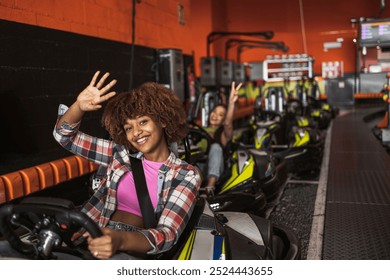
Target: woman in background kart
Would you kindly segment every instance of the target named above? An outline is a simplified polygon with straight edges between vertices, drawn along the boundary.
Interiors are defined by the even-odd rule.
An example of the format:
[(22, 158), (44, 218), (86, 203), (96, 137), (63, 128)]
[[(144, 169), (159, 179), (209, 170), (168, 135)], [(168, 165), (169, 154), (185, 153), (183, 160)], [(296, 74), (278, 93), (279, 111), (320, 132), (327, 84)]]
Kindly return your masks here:
[[(96, 192), (84, 206), (82, 210), (102, 228), (103, 236), (93, 239), (86, 234), (89, 250), (96, 257), (102, 259), (134, 259), (137, 254), (155, 255), (171, 249), (183, 231), (194, 209), (195, 201), (201, 182), (199, 174), (194, 167), (176, 157), (170, 146), (185, 137), (187, 132), (186, 115), (182, 104), (179, 99), (172, 91), (161, 85), (154, 83), (147, 83), (131, 91), (118, 94), (110, 90), (115, 84), (116, 80), (104, 85), (109, 73), (104, 74), (99, 80), (99, 70), (93, 77), (90, 83), (79, 95), (71, 107), (60, 105), (59, 116), (54, 132), (54, 136), (58, 143), (71, 152), (84, 157), (96, 163), (107, 167), (107, 172)], [(136, 157), (142, 159), (149, 194), (154, 208), (157, 224), (156, 228), (144, 228), (142, 216), (135, 189), (130, 157)], [(109, 99), (102, 118), (102, 123), (109, 133), (112, 141), (89, 136), (79, 131), (80, 122), (85, 112), (101, 109), (101, 104)]]
[(236, 102), (238, 99), (238, 94), (242, 84), (241, 82), (236, 88), (235, 82), (232, 82), (227, 109), (225, 105), (220, 104), (215, 106), (211, 112), (209, 118), (209, 125), (205, 129), (214, 141), (210, 146), (207, 165), (207, 184), (205, 188), (207, 194), (213, 194), (216, 184), (224, 169), (224, 149), (229, 141), (231, 141), (233, 137), (233, 116)]

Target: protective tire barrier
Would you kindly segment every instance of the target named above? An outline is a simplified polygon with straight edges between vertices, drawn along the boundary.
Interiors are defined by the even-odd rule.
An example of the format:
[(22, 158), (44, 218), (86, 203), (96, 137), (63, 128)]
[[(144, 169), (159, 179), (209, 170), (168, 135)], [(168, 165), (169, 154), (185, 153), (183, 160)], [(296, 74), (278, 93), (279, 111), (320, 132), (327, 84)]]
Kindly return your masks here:
[(97, 165), (79, 156), (73, 155), (68, 157), (41, 164), (39, 165), (4, 174), (0, 176), (0, 204), (13, 200), (64, 182), (92, 172), (97, 169)]

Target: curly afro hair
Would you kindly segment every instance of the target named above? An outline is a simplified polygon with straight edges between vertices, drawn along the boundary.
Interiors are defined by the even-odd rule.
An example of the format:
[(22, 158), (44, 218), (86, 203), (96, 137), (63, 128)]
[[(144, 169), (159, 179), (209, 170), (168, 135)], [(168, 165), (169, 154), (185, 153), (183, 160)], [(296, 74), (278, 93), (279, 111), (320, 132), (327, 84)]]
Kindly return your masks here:
[(125, 146), (129, 149), (134, 149), (127, 139), (124, 129), (124, 124), (127, 119), (134, 119), (141, 116), (149, 116), (155, 123), (165, 126), (164, 131), (165, 137), (168, 144), (179, 141), (185, 137), (188, 131), (186, 120), (186, 115), (183, 104), (177, 96), (169, 89), (158, 83), (149, 82), (143, 84), (139, 87), (128, 92), (124, 92), (112, 98), (107, 104), (103, 113), (102, 120), (102, 124), (107, 130), (114, 142)]

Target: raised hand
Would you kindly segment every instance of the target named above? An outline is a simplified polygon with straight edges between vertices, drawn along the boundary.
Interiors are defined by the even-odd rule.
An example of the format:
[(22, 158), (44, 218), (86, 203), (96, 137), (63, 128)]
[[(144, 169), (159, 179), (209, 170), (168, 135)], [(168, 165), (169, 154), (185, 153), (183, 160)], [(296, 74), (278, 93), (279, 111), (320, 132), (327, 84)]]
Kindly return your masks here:
[(229, 99), (229, 104), (234, 104), (238, 99), (238, 94), (240, 87), (241, 89), (242, 83), (240, 83), (236, 88), (234, 80), (231, 85), (231, 89)]
[(116, 84), (117, 80), (112, 80), (111, 82), (104, 86), (105, 81), (110, 74), (108, 72), (103, 75), (97, 83), (97, 81), (100, 71), (97, 71), (94, 75), (89, 85), (81, 92), (77, 98), (77, 103), (81, 111), (92, 111), (100, 109), (102, 107), (101, 103), (105, 102), (117, 93), (113, 91), (109, 92), (112, 87)]

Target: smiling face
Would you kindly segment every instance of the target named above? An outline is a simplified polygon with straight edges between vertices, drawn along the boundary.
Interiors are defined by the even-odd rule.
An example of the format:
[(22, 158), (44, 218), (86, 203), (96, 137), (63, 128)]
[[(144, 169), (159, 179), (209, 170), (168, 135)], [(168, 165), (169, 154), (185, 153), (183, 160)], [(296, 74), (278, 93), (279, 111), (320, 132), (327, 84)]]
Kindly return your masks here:
[(123, 127), (125, 131), (127, 139), (134, 148), (139, 151), (143, 153), (146, 159), (153, 161), (157, 161), (161, 162), (166, 160), (169, 155), (169, 150), (164, 135), (163, 126), (153, 121), (153, 119), (147, 116), (141, 116), (134, 119), (127, 119)]
[(209, 126), (212, 127), (218, 128), (218, 127), (222, 126), (225, 119), (226, 113), (226, 108), (223, 106), (216, 106), (212, 111), (210, 114), (209, 121)]

